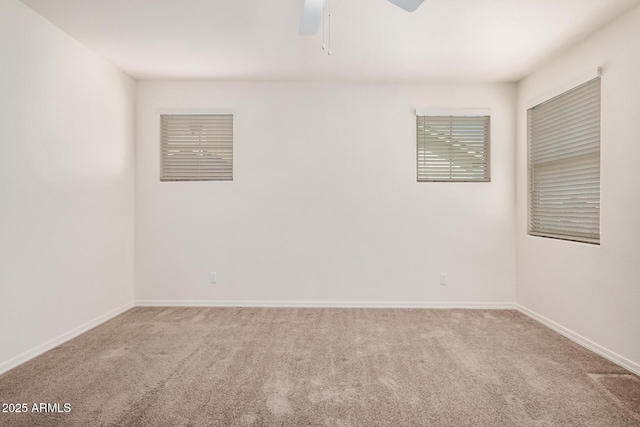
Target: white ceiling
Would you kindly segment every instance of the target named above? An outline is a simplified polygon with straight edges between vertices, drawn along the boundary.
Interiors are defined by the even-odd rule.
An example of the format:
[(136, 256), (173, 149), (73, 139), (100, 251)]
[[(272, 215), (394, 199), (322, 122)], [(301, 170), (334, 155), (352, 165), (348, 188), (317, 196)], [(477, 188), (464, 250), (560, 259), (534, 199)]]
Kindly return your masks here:
[(409, 13), (385, 0), (331, 0), (331, 57), (322, 50), (322, 28), (316, 36), (301, 37), (297, 34), (304, 0), (21, 0), (62, 29), (133, 77), (139, 79), (177, 79), (335, 81), (419, 82), (432, 81), (518, 81), (541, 63), (594, 31), (640, 2), (640, 0), (426, 0), (416, 12)]

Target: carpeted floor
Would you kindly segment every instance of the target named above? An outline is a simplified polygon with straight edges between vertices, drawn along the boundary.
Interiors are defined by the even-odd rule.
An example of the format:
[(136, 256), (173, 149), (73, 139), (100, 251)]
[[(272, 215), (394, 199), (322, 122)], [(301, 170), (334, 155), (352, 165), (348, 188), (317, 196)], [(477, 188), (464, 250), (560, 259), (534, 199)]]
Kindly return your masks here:
[[(28, 403), (29, 413), (0, 413), (0, 426), (272, 426), (604, 426), (640, 426), (640, 378), (568, 340), (516, 311), (480, 310), (252, 308), (136, 308), (0, 376), (0, 402)], [(33, 403), (69, 403), (69, 413), (31, 413)]]

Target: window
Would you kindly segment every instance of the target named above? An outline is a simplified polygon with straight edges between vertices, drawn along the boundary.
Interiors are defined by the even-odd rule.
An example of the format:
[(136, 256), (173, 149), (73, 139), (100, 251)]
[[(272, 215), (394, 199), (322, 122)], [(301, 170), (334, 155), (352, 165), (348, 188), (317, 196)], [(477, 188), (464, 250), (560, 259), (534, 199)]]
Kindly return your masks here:
[(429, 116), (417, 115), (417, 182), (490, 182), (489, 152), (490, 130), (490, 116)]
[(214, 115), (161, 115), (161, 162), (160, 181), (231, 181), (233, 176), (233, 114), (216, 114)]
[(599, 77), (528, 110), (529, 168), (529, 235), (539, 236), (599, 244), (600, 236), (600, 113), (601, 83)]

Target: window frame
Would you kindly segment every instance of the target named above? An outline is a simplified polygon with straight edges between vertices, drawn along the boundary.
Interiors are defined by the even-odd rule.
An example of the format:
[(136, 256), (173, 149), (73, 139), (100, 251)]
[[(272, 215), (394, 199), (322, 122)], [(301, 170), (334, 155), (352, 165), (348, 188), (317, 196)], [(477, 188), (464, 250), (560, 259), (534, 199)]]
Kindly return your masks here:
[[(468, 183), (491, 183), (491, 131), (493, 119), (491, 109), (416, 109), (416, 181), (420, 183), (424, 182), (437, 183), (449, 183), (453, 182)], [(487, 119), (484, 144), (484, 159), (486, 163), (485, 177), (481, 179), (456, 179), (451, 177), (444, 179), (420, 179), (420, 172), (421, 168), (419, 159), (420, 155), (419, 129), (418, 131), (419, 121), (421, 117), (456, 118), (480, 118)]]
[[(602, 187), (601, 155), (602, 151), (602, 88), (601, 71), (599, 68), (597, 76), (590, 76), (568, 86), (563, 87), (562, 91), (551, 96), (547, 96), (542, 100), (539, 99), (534, 102), (530, 102), (526, 109), (527, 159), (527, 236), (539, 237), (563, 241), (588, 244), (598, 246), (601, 244), (602, 231), (602, 217), (601, 213)], [(599, 80), (598, 103), (599, 107), (598, 114), (598, 191), (598, 224), (596, 237), (588, 237), (585, 235), (572, 234), (565, 229), (562, 233), (534, 230), (533, 223), (533, 190), (534, 186), (532, 165), (533, 165), (532, 155), (533, 145), (532, 147), (531, 111), (541, 105), (561, 100), (566, 100), (564, 97), (595, 81)], [(577, 158), (581, 155), (575, 155), (570, 158)]]
[[(235, 143), (235, 116), (233, 111), (227, 110), (208, 110), (176, 109), (160, 109), (158, 112), (159, 142), (159, 167), (158, 174), (160, 182), (164, 183), (171, 182), (233, 182), (234, 178), (234, 171)], [(231, 149), (230, 153), (231, 157), (230, 174), (228, 178), (221, 179), (213, 177), (211, 178), (204, 177), (182, 178), (183, 179), (172, 177), (168, 178), (163, 174), (163, 170), (165, 161), (164, 156), (164, 146), (163, 142), (164, 138), (162, 120), (163, 116), (231, 116)]]

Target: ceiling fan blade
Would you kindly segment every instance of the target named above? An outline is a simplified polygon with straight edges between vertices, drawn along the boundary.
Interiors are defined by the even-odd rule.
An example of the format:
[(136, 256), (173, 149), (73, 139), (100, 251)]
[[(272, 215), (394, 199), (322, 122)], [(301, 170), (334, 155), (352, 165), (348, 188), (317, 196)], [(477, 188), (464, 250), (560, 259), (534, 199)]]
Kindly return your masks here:
[(299, 35), (314, 35), (317, 33), (322, 15), (324, 0), (305, 0), (303, 12), (299, 28)]
[(388, 0), (392, 3), (396, 5), (409, 12), (413, 12), (414, 11), (422, 4), (424, 0)]

